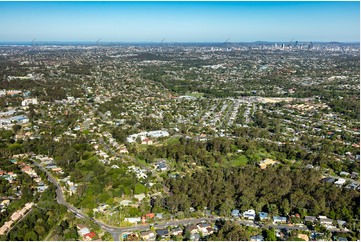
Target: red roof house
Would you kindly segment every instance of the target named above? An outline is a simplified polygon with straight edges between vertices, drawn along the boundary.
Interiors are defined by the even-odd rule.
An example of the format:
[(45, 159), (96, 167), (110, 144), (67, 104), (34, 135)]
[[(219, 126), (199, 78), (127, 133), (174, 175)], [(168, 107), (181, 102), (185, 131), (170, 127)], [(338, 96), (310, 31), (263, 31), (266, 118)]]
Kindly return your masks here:
[(96, 235), (96, 233), (95, 232), (92, 232), (85, 234), (84, 237), (85, 238), (93, 239)]

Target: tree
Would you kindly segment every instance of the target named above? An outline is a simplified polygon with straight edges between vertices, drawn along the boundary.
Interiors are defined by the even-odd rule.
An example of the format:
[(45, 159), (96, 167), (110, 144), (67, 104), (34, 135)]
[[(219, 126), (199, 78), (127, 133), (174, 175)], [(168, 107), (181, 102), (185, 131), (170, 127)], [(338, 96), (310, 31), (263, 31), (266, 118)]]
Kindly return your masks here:
[(26, 233), (24, 237), (24, 240), (27, 241), (37, 241), (38, 239), (38, 235), (33, 231), (30, 231), (26, 232)]
[(146, 187), (143, 185), (139, 183), (136, 183), (135, 186), (134, 190), (134, 194), (141, 194), (146, 192)]
[(12, 136), (13, 138), (14, 133), (10, 130), (1, 129), (0, 132), (0, 139), (7, 141), (9, 141)]
[(186, 230), (184, 237), (186, 241), (190, 240), (191, 234), (189, 230)]
[(284, 215), (288, 215), (290, 213), (291, 209), (289, 202), (287, 198), (286, 198), (284, 199), (283, 200), (281, 206), (281, 208), (283, 212)]
[(114, 241), (114, 239), (112, 235), (108, 232), (104, 232), (106, 233), (100, 238), (104, 241)]
[(39, 236), (40, 238), (44, 235), (46, 231), (44, 227), (39, 225), (36, 225), (34, 228), (34, 229)]
[(277, 241), (277, 237), (276, 236), (273, 227), (272, 229), (268, 229), (263, 232), (265, 240), (268, 241)]
[(20, 130), (22, 126), (20, 125), (14, 125), (13, 124), (12, 129), (15, 134)]

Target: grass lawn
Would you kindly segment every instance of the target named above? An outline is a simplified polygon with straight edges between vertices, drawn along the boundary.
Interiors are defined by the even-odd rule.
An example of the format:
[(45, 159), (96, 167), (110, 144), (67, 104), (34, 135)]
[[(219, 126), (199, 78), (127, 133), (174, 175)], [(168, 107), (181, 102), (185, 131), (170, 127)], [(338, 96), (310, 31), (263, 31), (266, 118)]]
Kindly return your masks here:
[(230, 161), (230, 165), (233, 167), (237, 167), (246, 165), (248, 162), (248, 158), (244, 155), (240, 155), (242, 156), (237, 157), (234, 159)]
[(147, 161), (137, 158), (137, 161), (142, 164), (146, 166), (150, 165), (147, 163), (145, 162)]
[(203, 93), (193, 92), (192, 93), (188, 92), (184, 95), (189, 96), (191, 96), (199, 98), (200, 97), (204, 96), (204, 94)]
[(166, 143), (164, 144), (171, 145), (179, 143), (179, 137), (171, 137), (167, 139), (163, 142)]
[(271, 154), (270, 154), (265, 150), (267, 149), (262, 148), (258, 150), (258, 155), (262, 158), (267, 158), (271, 156)]

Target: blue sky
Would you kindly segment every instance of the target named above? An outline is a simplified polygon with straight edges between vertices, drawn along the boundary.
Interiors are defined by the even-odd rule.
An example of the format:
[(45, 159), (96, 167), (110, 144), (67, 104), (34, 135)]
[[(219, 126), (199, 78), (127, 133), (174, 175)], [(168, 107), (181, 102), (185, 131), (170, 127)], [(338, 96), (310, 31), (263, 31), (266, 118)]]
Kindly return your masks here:
[(354, 2), (0, 2), (0, 41), (31, 41), (35, 39), (39, 41), (95, 41), (99, 40), (103, 41), (138, 42), (161, 42), (164, 38), (166, 42), (225, 42), (228, 38), (230, 42), (273, 41), (288, 41), (292, 39), (300, 41), (360, 41), (360, 2)]

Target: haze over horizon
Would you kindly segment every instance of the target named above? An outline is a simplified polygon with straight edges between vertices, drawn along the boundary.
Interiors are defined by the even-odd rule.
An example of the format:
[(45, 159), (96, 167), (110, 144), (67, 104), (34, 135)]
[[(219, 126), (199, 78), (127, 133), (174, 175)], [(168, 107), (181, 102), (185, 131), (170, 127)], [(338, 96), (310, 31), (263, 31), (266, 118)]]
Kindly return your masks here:
[(360, 2), (355, 2), (0, 2), (0, 7), (3, 11), (0, 17), (0, 42), (30, 42), (35, 40), (39, 42), (53, 41), (66, 42), (116, 42), (133, 43), (206, 42), (254, 42), (258, 41), (281, 42), (297, 41), (330, 42), (360, 42)]

